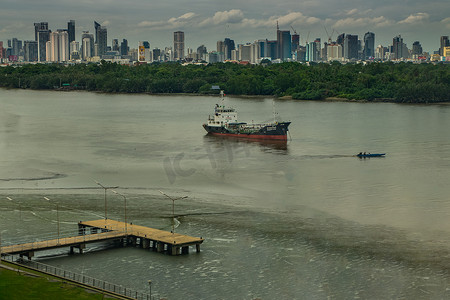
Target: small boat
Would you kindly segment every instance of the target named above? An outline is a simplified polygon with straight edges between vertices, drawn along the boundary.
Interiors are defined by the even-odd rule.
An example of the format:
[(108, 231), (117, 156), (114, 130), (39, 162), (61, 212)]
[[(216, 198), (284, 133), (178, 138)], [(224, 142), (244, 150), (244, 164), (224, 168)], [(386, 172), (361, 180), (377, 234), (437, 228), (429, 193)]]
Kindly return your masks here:
[(385, 156), (386, 153), (373, 153), (375, 154), (367, 153), (360, 153), (355, 156), (362, 158), (371, 157), (381, 157)]

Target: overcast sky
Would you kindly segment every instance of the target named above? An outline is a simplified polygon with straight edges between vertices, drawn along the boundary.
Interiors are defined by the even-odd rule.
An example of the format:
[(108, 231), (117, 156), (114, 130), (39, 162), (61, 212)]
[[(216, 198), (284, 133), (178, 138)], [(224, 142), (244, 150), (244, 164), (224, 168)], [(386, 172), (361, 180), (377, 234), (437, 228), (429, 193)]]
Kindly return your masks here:
[(425, 51), (433, 52), (439, 48), (440, 35), (450, 35), (450, 0), (444, 0), (388, 0), (367, 1), (357, 0), (221, 0), (160, 0), (156, 1), (144, 0), (38, 0), (0, 0), (0, 42), (16, 37), (21, 40), (34, 40), (34, 22), (49, 22), (49, 29), (54, 30), (67, 27), (67, 22), (72, 18), (76, 23), (76, 38), (79, 42), (83, 30), (94, 32), (94, 19), (108, 28), (108, 46), (113, 39), (127, 39), (131, 48), (136, 48), (140, 40), (150, 41), (151, 48), (173, 46), (173, 31), (185, 31), (185, 46), (195, 49), (203, 43), (209, 51), (216, 49), (216, 42), (227, 37), (235, 40), (236, 44), (251, 42), (260, 39), (276, 39), (276, 20), (282, 30), (296, 30), (300, 35), (302, 45), (320, 36), (323, 42), (328, 40), (326, 29), (334, 41), (338, 33), (357, 34), (361, 40), (367, 31), (375, 32), (375, 44), (387, 46), (392, 44), (392, 38), (400, 34), (410, 49), (414, 41), (419, 41)]

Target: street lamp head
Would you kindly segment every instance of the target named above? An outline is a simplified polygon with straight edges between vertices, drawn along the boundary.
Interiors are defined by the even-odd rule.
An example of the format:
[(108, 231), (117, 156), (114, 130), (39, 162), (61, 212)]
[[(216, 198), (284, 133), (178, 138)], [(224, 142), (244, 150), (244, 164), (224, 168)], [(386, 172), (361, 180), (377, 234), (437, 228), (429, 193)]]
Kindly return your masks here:
[(148, 280), (148, 283), (151, 284), (152, 282), (152, 280)]

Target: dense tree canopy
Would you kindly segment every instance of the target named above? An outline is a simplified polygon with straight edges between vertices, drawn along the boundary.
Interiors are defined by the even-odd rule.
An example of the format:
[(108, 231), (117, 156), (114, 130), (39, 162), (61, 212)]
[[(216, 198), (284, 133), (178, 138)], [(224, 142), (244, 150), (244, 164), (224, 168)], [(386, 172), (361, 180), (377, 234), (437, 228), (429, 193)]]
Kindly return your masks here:
[(206, 65), (191, 65), (183, 66), (177, 63), (147, 64), (130, 66), (102, 61), (100, 64), (78, 64), (67, 66), (56, 64), (42, 64), (0, 67), (0, 86), (11, 88), (52, 89), (62, 86), (105, 92), (150, 93), (212, 93), (211, 86), (216, 84), (228, 94), (243, 95), (262, 95), (291, 96), (295, 99), (314, 100), (336, 97), (359, 100), (367, 100), (386, 99), (399, 102), (437, 102), (450, 101), (450, 66), (443, 64), (383, 63), (355, 64), (340, 64), (340, 63), (305, 65), (297, 63), (289, 63), (261, 65), (241, 65), (230, 63), (221, 63)]

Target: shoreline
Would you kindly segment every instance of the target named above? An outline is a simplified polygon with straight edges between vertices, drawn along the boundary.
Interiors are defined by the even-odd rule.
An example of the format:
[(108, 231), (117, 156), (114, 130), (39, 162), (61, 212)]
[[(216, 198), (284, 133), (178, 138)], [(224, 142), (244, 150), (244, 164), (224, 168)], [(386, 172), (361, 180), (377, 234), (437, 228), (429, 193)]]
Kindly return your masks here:
[[(244, 94), (240, 95), (228, 94), (225, 96), (232, 98), (260, 99), (267, 98), (272, 98), (276, 100), (306, 101), (323, 102), (338, 102), (361, 103), (384, 103), (407, 104), (434, 105), (450, 105), (450, 101), (434, 102), (402, 102), (396, 101), (392, 98), (380, 98), (372, 100), (359, 100), (337, 97), (327, 97), (323, 99), (316, 100), (300, 99), (295, 99), (291, 96), (282, 96), (278, 97), (275, 95), (246, 95)], [(108, 92), (92, 90), (92, 91), (84, 89), (42, 89), (20, 88), (14, 88), (0, 87), (0, 89), (11, 90), (20, 90), (43, 91), (68, 92), (89, 92), (103, 94), (121, 94), (125, 95), (129, 94), (134, 95), (165, 96), (187, 96), (191, 97), (204, 96), (217, 96), (220, 94), (210, 93), (212, 94), (194, 93), (157, 93), (139, 92), (135, 93), (125, 92)]]

